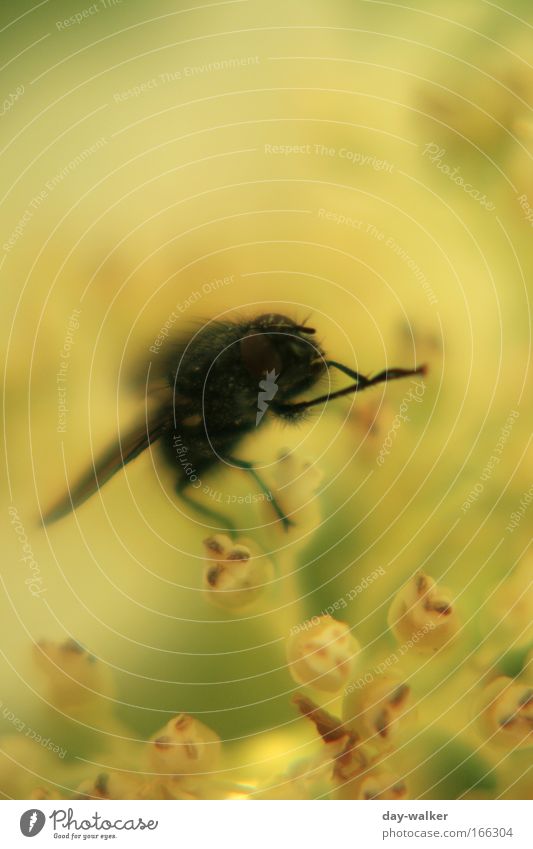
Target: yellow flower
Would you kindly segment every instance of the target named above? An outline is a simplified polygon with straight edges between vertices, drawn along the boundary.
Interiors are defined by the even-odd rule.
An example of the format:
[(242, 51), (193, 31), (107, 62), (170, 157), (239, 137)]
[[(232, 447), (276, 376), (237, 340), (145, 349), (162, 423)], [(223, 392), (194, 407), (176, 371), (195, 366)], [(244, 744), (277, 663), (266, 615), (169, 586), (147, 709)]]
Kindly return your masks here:
[(219, 763), (221, 744), (218, 735), (198, 720), (186, 714), (179, 714), (168, 722), (163, 729), (153, 736), (148, 746), (148, 761), (151, 769), (162, 775), (188, 776), (203, 773), (209, 773), (215, 771)]
[(287, 643), (287, 659), (291, 675), (297, 683), (311, 686), (318, 690), (329, 692), (337, 692), (350, 680), (356, 657), (360, 650), (359, 644), (352, 634), (349, 625), (338, 621), (327, 615), (316, 617), (300, 626), (298, 631), (290, 636)]
[(269, 558), (257, 552), (253, 555), (250, 547), (240, 544), (234, 544), (226, 535), (216, 535), (205, 540), (204, 544), (209, 560), (204, 573), (204, 585), (207, 597), (212, 604), (225, 609), (237, 611), (254, 604), (266, 591), (274, 576), (273, 566)]
[(448, 644), (459, 630), (459, 621), (453, 605), (451, 593), (445, 588), (439, 587), (433, 579), (422, 573), (417, 573), (402, 589), (396, 596), (389, 610), (388, 622), (398, 642), (405, 644), (417, 651), (424, 652), (434, 652)]

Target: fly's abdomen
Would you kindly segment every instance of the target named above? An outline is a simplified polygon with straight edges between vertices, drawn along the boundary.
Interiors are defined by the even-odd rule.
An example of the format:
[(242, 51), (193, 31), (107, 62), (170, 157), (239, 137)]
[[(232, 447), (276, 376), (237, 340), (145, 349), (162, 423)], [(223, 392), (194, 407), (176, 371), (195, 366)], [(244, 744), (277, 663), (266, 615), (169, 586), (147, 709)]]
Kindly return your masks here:
[(183, 487), (190, 483), (194, 483), (219, 462), (223, 463), (225, 458), (229, 455), (242, 437), (235, 432), (212, 440), (206, 437), (205, 432), (195, 434), (187, 433), (185, 429), (177, 429), (169, 435), (162, 445), (165, 456), (178, 472), (178, 486)]

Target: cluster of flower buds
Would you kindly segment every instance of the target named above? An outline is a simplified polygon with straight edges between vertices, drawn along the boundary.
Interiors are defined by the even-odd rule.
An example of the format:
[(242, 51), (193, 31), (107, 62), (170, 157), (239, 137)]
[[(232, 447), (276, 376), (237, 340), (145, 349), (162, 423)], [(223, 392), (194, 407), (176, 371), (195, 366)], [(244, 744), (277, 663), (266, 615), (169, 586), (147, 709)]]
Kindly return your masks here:
[(39, 670), (44, 673), (47, 687), (47, 698), (54, 706), (68, 712), (84, 712), (94, 709), (94, 704), (97, 699), (104, 711), (110, 709), (110, 704), (101, 696), (111, 696), (114, 690), (110, 669), (100, 662), (81, 645), (72, 638), (60, 644), (43, 640), (36, 644), (34, 652), (34, 660)]
[(419, 572), (400, 590), (394, 599), (389, 611), (388, 620), (389, 625), (399, 643), (409, 649), (425, 653), (434, 652), (449, 644), (459, 630), (459, 621), (452, 603), (451, 593), (445, 588), (439, 587), (433, 579)]
[(481, 727), (491, 743), (513, 749), (533, 746), (533, 687), (511, 678), (500, 676), (484, 688), (481, 699), (480, 714)]
[(343, 722), (317, 706), (305, 696), (299, 694), (294, 697), (294, 701), (301, 713), (313, 722), (318, 733), (327, 747), (332, 766), (331, 777), (337, 798), (366, 800), (375, 799), (387, 799), (394, 800), (406, 798), (407, 793), (406, 782), (394, 775), (381, 764), (382, 756), (377, 748), (362, 739), (349, 723)]
[(265, 555), (253, 554), (248, 545), (234, 544), (228, 536), (216, 535), (204, 540), (208, 561), (204, 574), (204, 587), (208, 598), (215, 606), (232, 611), (241, 610), (255, 603), (263, 594), (273, 580), (274, 574), (272, 562)]
[(410, 687), (395, 675), (377, 675), (369, 682), (362, 685), (347, 689), (343, 705), (343, 718), (345, 725), (349, 728), (363, 741), (368, 742), (381, 749), (388, 749), (396, 743), (401, 731), (413, 715), (411, 692)]
[(163, 729), (152, 738), (148, 745), (148, 759), (151, 770), (160, 775), (170, 775), (181, 777), (215, 772), (219, 763), (221, 747), (221, 741), (217, 734), (198, 720), (188, 714), (179, 714), (168, 722)]
[[(56, 799), (63, 798), (107, 800), (133, 799), (144, 800), (185, 800), (246, 798), (251, 789), (219, 777), (218, 770), (221, 752), (221, 741), (216, 733), (190, 715), (181, 714), (174, 717), (144, 745), (140, 742), (136, 750), (142, 753), (129, 760), (127, 769), (124, 762), (117, 768), (83, 777), (77, 768), (61, 773), (61, 785), (43, 785), (27, 789), (23, 798), (42, 799)], [(61, 787), (76, 786), (76, 791), (60, 792)]]
[[(216, 799), (235, 798), (239, 788), (227, 782), (220, 781), (215, 777), (193, 774), (186, 776), (167, 775), (147, 776), (142, 771), (129, 773), (113, 772), (102, 773), (91, 779), (84, 780), (78, 787), (75, 795), (76, 799), (97, 799), (181, 800)], [(46, 796), (35, 796), (32, 798), (55, 798)], [(239, 798), (245, 798), (242, 792)]]
[(355, 660), (361, 648), (353, 636), (349, 625), (334, 619), (328, 614), (315, 618), (289, 637), (287, 644), (287, 659), (290, 672), (294, 680), (299, 684), (308, 685), (325, 692), (338, 692), (352, 677)]
[(334, 762), (333, 779), (337, 788), (336, 795), (339, 799), (351, 799), (364, 800), (379, 799), (396, 800), (405, 798), (407, 794), (407, 786), (404, 780), (400, 779), (388, 770), (381, 766), (379, 753), (370, 746), (361, 743), (357, 738), (350, 736), (347, 740), (344, 748), (336, 757)]

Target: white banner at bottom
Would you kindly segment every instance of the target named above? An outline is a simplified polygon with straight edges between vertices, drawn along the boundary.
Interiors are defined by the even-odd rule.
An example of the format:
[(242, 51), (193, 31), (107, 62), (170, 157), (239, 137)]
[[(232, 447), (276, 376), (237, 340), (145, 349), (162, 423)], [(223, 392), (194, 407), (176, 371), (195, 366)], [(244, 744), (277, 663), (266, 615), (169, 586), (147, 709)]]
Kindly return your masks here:
[(215, 847), (221, 849), (279, 849), (299, 846), (305, 849), (328, 849), (335, 846), (344, 849), (402, 846), (417, 847), (462, 846), (466, 840), (473, 847), (493, 846), (530, 849), (533, 845), (533, 830), (528, 801), (439, 801), (417, 802), (347, 801), (196, 801), (39, 801), (34, 806), (29, 801), (0, 801), (1, 846), (10, 847), (26, 846), (35, 837), (34, 848), (68, 844), (127, 847)]

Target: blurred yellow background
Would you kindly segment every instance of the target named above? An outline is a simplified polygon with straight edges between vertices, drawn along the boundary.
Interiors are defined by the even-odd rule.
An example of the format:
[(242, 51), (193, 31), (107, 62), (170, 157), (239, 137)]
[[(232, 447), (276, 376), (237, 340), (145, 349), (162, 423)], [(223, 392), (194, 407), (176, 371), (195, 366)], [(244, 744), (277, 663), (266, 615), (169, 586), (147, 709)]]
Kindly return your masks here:
[[(145, 739), (181, 710), (195, 715), (228, 741), (230, 763), (252, 782), (254, 759), (291, 760), (290, 734), (311, 746), (315, 737), (288, 702), (294, 689), (283, 654), (288, 618), (279, 613), (287, 583), (277, 578), (270, 601), (237, 617), (208, 605), (202, 587), (204, 526), (173, 496), (173, 475), (154, 454), (144, 454), (72, 515), (43, 530), (38, 517), (90, 463), (92, 457), (145, 415), (142, 395), (131, 386), (157, 357), (149, 349), (174, 310), (180, 332), (227, 313), (285, 312), (312, 324), (328, 354), (367, 375), (394, 366), (430, 365), (421, 403), (412, 403), (382, 466), (375, 462), (409, 386), (400, 382), (333, 403), (294, 429), (273, 421), (243, 444), (243, 456), (270, 463), (285, 446), (315, 460), (324, 478), (318, 500), (322, 520), (305, 541), (289, 541), (284, 556), (296, 571), (299, 616), (317, 615), (380, 565), (387, 573), (340, 613), (367, 652), (362, 669), (392, 650), (386, 612), (400, 586), (420, 568), (451, 589), (464, 626), (452, 662), (418, 673), (432, 690), (420, 713), (429, 730), (405, 755), (418, 797), (430, 786), (443, 797), (469, 792), (476, 780), (460, 770), (439, 787), (432, 760), (417, 766), (442, 737), (482, 745), (468, 722), (475, 702), (459, 696), (471, 680), (474, 695), (483, 675), (464, 659), (479, 651), (507, 605), (506, 584), (530, 545), (532, 507), (511, 531), (506, 529), (531, 483), (531, 335), (533, 78), (530, 3), (514, 1), (501, 8), (476, 0), (472, 3), (310, 2), (143, 3), (100, 1), (92, 7), (69, 1), (4, 8), (0, 33), (4, 45), (2, 134), (1, 347), (4, 375), (3, 507), (0, 696), (11, 712), (69, 749), (68, 759), (102, 760), (111, 736), (97, 706), (115, 697), (118, 720)], [(35, 671), (33, 641), (78, 640), (114, 677), (114, 695), (105, 692), (82, 722), (47, 706), (45, 684)], [(6, 766), (0, 768), (2, 793), (16, 796), (49, 779), (73, 790), (76, 784), (22, 752), (20, 785)], [(481, 794), (528, 795), (525, 753), (508, 757)], [(531, 605), (507, 627), (497, 649), (530, 648)], [(15, 510), (28, 540), (43, 592), (33, 595), (9, 508)], [(211, 479), (237, 493), (249, 489), (245, 476), (220, 470)], [(269, 527), (244, 534), (266, 550), (280, 540)], [(487, 477), (482, 475), (513, 412), (512, 427)], [(249, 529), (259, 520), (245, 504), (237, 517)], [(453, 716), (441, 706), (456, 696), (460, 702)], [(17, 735), (5, 716), (3, 734)], [(58, 387), (66, 410), (60, 421)]]

